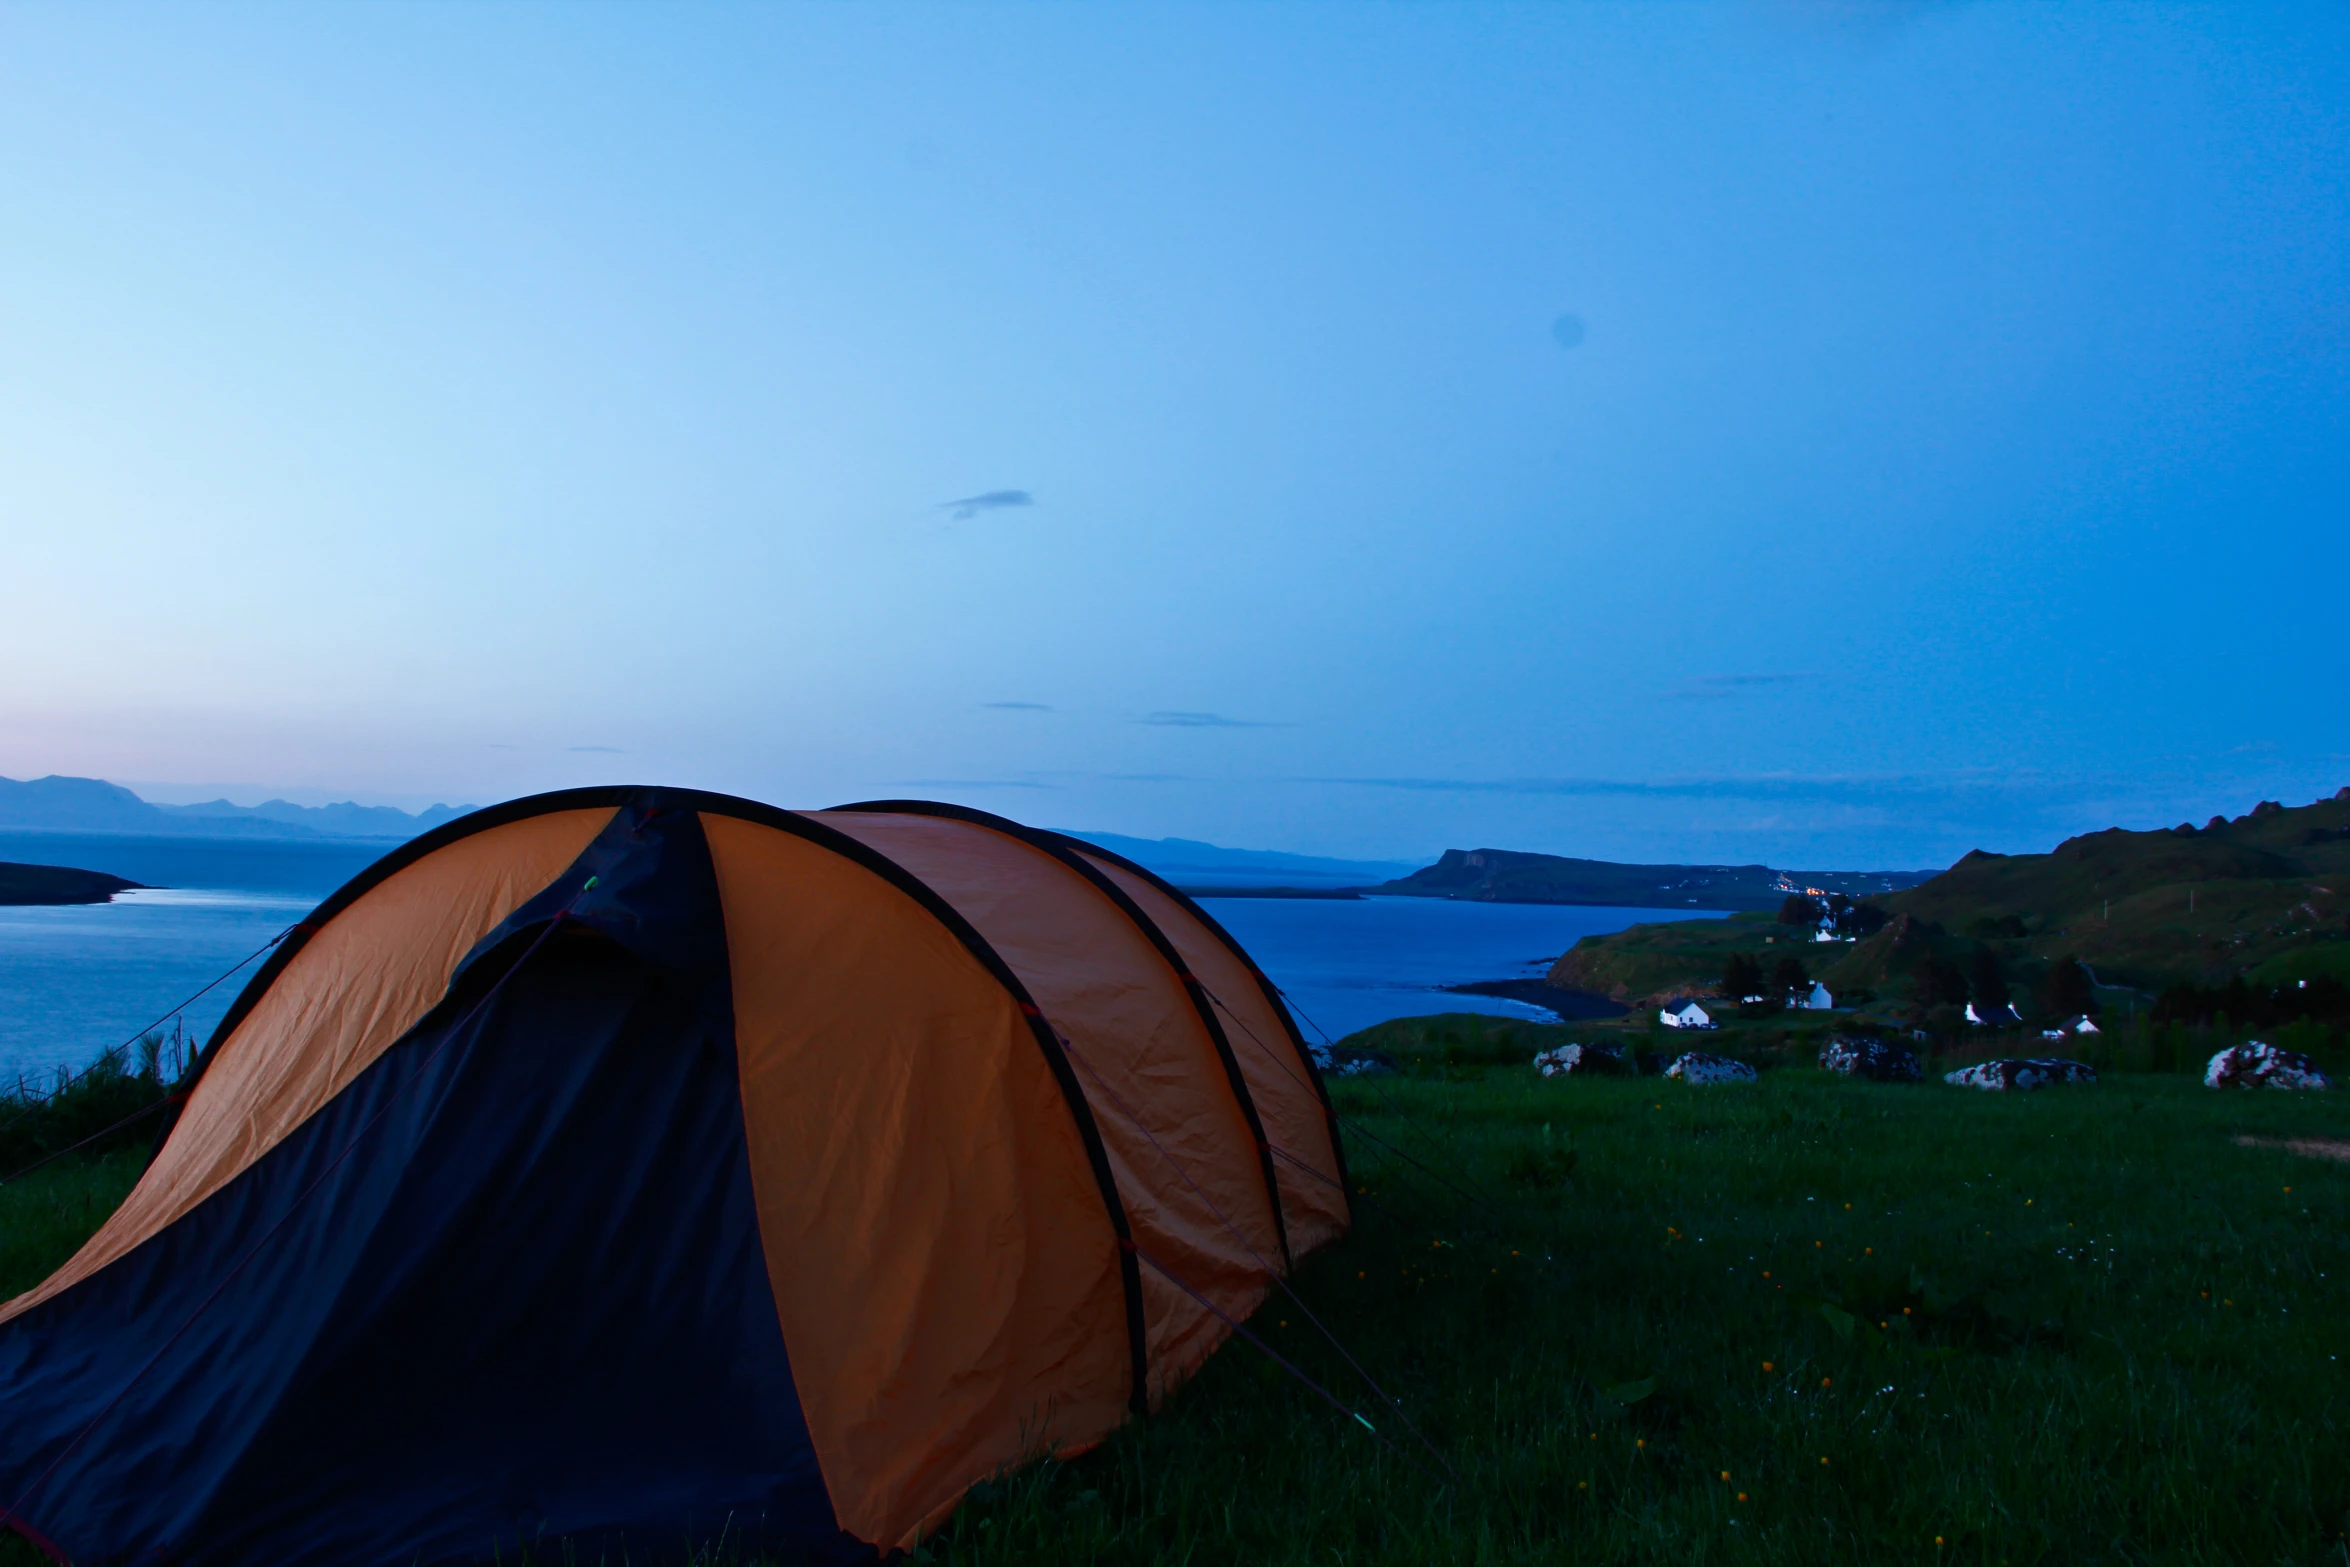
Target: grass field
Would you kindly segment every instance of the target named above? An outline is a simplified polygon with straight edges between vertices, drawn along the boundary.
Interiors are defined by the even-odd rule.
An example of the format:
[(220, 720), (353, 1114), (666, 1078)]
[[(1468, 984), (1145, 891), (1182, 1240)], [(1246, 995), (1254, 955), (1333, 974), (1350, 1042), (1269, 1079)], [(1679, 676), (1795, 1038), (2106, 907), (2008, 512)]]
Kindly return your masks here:
[[(1039, 1466), (984, 1487), (924, 1552), (934, 1562), (981, 1563), (2186, 1562), (2350, 1564), (2350, 1310), (2350, 1168), (2233, 1140), (2350, 1136), (2343, 1095), (2217, 1094), (2180, 1075), (2114, 1075), (2101, 1086), (2014, 1096), (1852, 1083), (1792, 1067), (1752, 1085), (1693, 1089), (1657, 1079), (1541, 1080), (1524, 1066), (1457, 1059), (1431, 1075), (1334, 1083), (1365, 1204), (1356, 1234), (1303, 1266), (1297, 1290), (1442, 1453), (1440, 1466), (1280, 1296), (1251, 1325), (1399, 1444), (1394, 1452), (1241, 1342), (1229, 1344), (1161, 1416), (1070, 1463)], [(96, 1219), (132, 1169), (117, 1156), (0, 1188), (0, 1290), (30, 1284)]]

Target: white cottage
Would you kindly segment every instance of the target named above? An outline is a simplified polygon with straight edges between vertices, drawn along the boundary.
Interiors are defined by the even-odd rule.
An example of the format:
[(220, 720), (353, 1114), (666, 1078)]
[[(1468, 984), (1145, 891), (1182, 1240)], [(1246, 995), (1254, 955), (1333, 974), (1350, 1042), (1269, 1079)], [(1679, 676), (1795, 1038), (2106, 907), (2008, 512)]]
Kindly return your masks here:
[(1694, 1000), (1683, 1000), (1660, 1009), (1659, 1020), (1663, 1027), (1682, 1029), (1710, 1029), (1717, 1026), (1707, 1011)]
[(1798, 1003), (1799, 1008), (1811, 1010), (1830, 1010), (1834, 1007), (1832, 995), (1820, 982), (1814, 981), (1810, 986), (1808, 994), (1802, 997)]

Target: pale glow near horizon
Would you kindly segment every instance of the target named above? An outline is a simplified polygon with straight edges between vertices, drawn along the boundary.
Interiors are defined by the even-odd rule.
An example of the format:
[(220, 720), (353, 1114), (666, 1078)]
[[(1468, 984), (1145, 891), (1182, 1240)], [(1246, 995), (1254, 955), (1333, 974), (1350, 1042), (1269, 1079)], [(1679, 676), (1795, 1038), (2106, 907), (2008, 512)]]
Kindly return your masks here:
[(800, 806), (921, 792), (1061, 825), (1383, 859), (1482, 844), (1615, 858), (1905, 866), (2326, 793), (2350, 779), (2350, 658), (2323, 607), (2349, 563), (2350, 18), (2333, 12), (2008, 8), (709, 7), (13, 9), (0, 18), (0, 668), (0, 772), (136, 779), (152, 797), (462, 802), (611, 779), (695, 784)]

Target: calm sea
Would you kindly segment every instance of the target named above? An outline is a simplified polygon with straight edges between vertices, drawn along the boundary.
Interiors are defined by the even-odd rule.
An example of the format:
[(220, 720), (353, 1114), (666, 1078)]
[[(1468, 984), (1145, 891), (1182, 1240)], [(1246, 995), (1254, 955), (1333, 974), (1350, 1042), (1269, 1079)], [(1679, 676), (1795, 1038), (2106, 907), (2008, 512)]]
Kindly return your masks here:
[[(83, 1065), (107, 1047), (122, 1043), (294, 923), (321, 899), (385, 851), (384, 844), (239, 842), (0, 831), (0, 860), (70, 866), (107, 872), (159, 889), (121, 894), (110, 904), (54, 908), (0, 907), (0, 1082)], [(189, 1006), (183, 1015), (189, 1031), (207, 1036), (252, 970), (248, 968)]]
[[(0, 1082), (82, 1065), (103, 1049), (126, 1041), (265, 944), (387, 849), (382, 844), (209, 841), (0, 831), (0, 860), (65, 865), (110, 872), (160, 889), (121, 895), (111, 904), (61, 908), (0, 908)], [(1307, 1020), (1335, 1038), (1385, 1019), (1450, 1010), (1543, 1018), (1538, 1009), (1496, 998), (1443, 993), (1445, 984), (1536, 975), (1579, 938), (1657, 919), (1698, 917), (1682, 911), (1478, 904), (1384, 898), (1360, 900), (1213, 899), (1205, 907), (1245, 945)], [(185, 1024), (199, 1038), (208, 1035), (251, 971), (250, 967), (185, 1008)]]
[(1218, 898), (1201, 905), (1247, 948), (1287, 997), (1309, 1039), (1319, 1030), (1333, 1040), (1390, 1018), (1465, 1011), (1547, 1020), (1554, 1014), (1510, 1000), (1442, 991), (1441, 987), (1465, 982), (1537, 977), (1583, 936), (1612, 933), (1640, 923), (1724, 916), (1714, 913), (1610, 907), (1468, 903), (1419, 898), (1367, 898), (1359, 901)]

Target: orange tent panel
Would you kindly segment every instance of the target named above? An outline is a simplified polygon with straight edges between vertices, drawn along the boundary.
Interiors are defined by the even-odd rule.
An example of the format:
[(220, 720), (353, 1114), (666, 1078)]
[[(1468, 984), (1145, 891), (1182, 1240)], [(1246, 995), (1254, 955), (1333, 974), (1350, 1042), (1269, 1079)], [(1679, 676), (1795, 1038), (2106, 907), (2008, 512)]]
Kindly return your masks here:
[(1266, 994), (1253, 968), (1185, 902), (1149, 877), (1090, 853), (1086, 856), (1130, 897), (1173, 943), (1215, 1007), (1271, 1145), (1292, 1255), (1303, 1256), (1345, 1234), (1351, 1215), (1336, 1147), (1334, 1124), (1286, 1019)]
[(971, 1480), (1047, 1452), (1069, 1453), (1096, 1442), (1126, 1417), (1131, 1371), (1116, 1235), (1066, 1101), (1017, 1002), (954, 935), (907, 893), (827, 847), (751, 822), (705, 814), (730, 945), (738, 1057), (761, 1234), (796, 1385), (841, 1525), (867, 1539), (898, 1542), (958, 1499)]
[(872, 846), (932, 887), (979, 931), (1021, 979), (1064, 1041), (1110, 1157), (1138, 1246), (1152, 1265), (1142, 1270), (1153, 1405), (1194, 1370), (1229, 1332), (1217, 1312), (1238, 1320), (1253, 1310), (1271, 1285), (1282, 1245), (1255, 1138), (1225, 1076), (1220, 1057), (1176, 971), (1105, 893), (1053, 854), (979, 823), (938, 816), (838, 810), (813, 818)]

